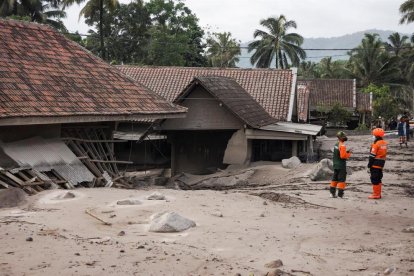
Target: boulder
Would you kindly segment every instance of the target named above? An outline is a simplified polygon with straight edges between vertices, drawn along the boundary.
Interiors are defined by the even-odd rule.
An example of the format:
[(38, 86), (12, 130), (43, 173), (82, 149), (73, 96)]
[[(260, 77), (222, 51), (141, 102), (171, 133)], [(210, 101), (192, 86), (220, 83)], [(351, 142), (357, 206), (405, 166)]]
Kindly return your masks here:
[(323, 159), (309, 172), (309, 176), (312, 181), (316, 181), (327, 180), (331, 179), (331, 178), (333, 174), (333, 162), (329, 159)]
[(123, 199), (125, 200), (121, 200), (117, 201), (117, 205), (140, 205), (141, 203), (142, 202), (137, 199)]
[(151, 194), (152, 195), (147, 196), (147, 200), (164, 200), (166, 199), (165, 195), (162, 194), (158, 192), (155, 192)]
[(166, 233), (177, 232), (181, 232), (190, 228), (196, 226), (195, 222), (184, 217), (174, 212), (161, 212), (163, 213), (158, 213), (152, 216), (150, 225), (149, 230), (151, 232), (161, 232)]
[(26, 201), (26, 194), (23, 190), (18, 188), (11, 187), (9, 188), (0, 190), (0, 208), (5, 208), (16, 207), (25, 203)]
[(283, 159), (282, 162), (282, 167), (290, 169), (298, 167), (301, 163), (300, 159), (298, 157), (294, 156), (290, 157), (292, 158), (287, 159)]
[(272, 261), (266, 264), (265, 263), (265, 267), (270, 268), (278, 268), (282, 266), (283, 266), (283, 262), (279, 259)]

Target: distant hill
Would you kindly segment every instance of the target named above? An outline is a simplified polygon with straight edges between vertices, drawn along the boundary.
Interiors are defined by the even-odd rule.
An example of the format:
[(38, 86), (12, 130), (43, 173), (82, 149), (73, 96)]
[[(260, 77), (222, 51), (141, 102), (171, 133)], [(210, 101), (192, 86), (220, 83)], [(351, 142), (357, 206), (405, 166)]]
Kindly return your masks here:
[[(305, 38), (302, 47), (306, 49), (350, 49), (358, 46), (363, 38), (365, 33), (376, 33), (380, 36), (383, 41), (387, 41), (389, 35), (396, 31), (391, 31), (379, 30), (371, 29), (373, 30), (368, 30), (345, 35), (337, 37), (323, 38)], [(335, 60), (348, 60), (347, 51), (330, 51), (307, 51), (307, 60), (317, 62), (319, 62), (323, 57), (330, 56)], [(238, 66), (242, 68), (251, 68), (250, 59), (251, 54), (247, 53), (247, 49), (243, 48), (241, 52), (241, 57)], [(245, 42), (240, 46), (246, 47), (250, 42)]]

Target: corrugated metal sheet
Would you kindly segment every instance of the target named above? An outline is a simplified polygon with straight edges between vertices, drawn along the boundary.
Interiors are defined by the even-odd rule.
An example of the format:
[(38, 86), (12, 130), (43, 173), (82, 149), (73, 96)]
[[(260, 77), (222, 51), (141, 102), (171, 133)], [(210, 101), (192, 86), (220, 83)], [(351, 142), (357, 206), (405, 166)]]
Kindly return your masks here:
[[(136, 141), (140, 140), (143, 135), (145, 134), (145, 130), (141, 131), (113, 131), (113, 138), (115, 139), (132, 141)], [(163, 140), (167, 138), (165, 135), (150, 134), (146, 136), (144, 140)]]
[(0, 148), (0, 170), (7, 170), (14, 169), (18, 167), (19, 167), (17, 163), (5, 153), (4, 152), (2, 148)]
[(259, 129), (263, 130), (272, 131), (283, 132), (300, 134), (309, 135), (317, 135), (321, 129), (323, 127), (322, 126), (310, 124), (303, 124), (287, 122), (279, 122), (279, 123), (262, 127)]
[(18, 163), (21, 166), (29, 166), (41, 172), (48, 171), (54, 169), (56, 171), (71, 184), (75, 186), (79, 183), (84, 182), (89, 182), (93, 181), (94, 177), (93, 175), (74, 154), (66, 145), (64, 142), (59, 139), (44, 139), (40, 137), (35, 137), (28, 139), (22, 140), (10, 143), (6, 143), (1, 145), (5, 153)]

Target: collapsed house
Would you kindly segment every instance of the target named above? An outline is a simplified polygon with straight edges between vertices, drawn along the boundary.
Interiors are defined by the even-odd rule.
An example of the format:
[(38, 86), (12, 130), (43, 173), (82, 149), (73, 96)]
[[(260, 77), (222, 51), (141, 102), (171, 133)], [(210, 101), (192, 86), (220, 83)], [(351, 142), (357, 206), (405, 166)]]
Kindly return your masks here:
[(357, 127), (359, 122), (365, 123), (366, 118), (372, 113), (372, 95), (370, 94), (357, 91), (356, 83), (356, 79), (312, 79), (310, 80), (298, 80), (298, 87), (297, 91), (298, 103), (298, 114), (300, 122), (305, 122), (309, 121), (313, 123), (324, 125), (326, 122), (327, 114), (335, 104), (338, 104), (352, 114), (351, 121), (348, 125), (351, 129)]
[(185, 116), (186, 110), (170, 103), (101, 60), (48, 26), (12, 20), (0, 20), (0, 185), (0, 189), (12, 186), (19, 187), (32, 194), (52, 186), (70, 188), (80, 185), (89, 187), (98, 186), (109, 186), (114, 183), (123, 188), (129, 184), (122, 180), (118, 165), (131, 162), (117, 159), (114, 152), (114, 143), (123, 141), (113, 139), (112, 135), (119, 122), (173, 118)]
[[(320, 131), (321, 127), (308, 124), (297, 124), (298, 117), (296, 99), (296, 70), (248, 69), (236, 69), (165, 67), (117, 66), (120, 70), (142, 83), (170, 101), (188, 107), (189, 113), (185, 120), (165, 120), (158, 130), (167, 136), (172, 145), (171, 152), (164, 152), (163, 155), (170, 154), (173, 174), (180, 171), (193, 172), (199, 172), (221, 168), (227, 164), (238, 164), (256, 161), (278, 161), (293, 156), (301, 156), (305, 162), (312, 154), (312, 137)], [(254, 114), (253, 110), (259, 110), (272, 119), (273, 123), (265, 125), (251, 125), (240, 119), (236, 112), (230, 108), (213, 92), (216, 85), (226, 92), (225, 87), (233, 86), (231, 94), (236, 102), (247, 97), (250, 107), (255, 101), (255, 108), (249, 110)], [(214, 156), (209, 164), (207, 155), (204, 164), (197, 164), (194, 160), (190, 162), (182, 154), (188, 154), (197, 148), (206, 147), (203, 152), (208, 152), (209, 156)], [(244, 158), (231, 162), (223, 153), (230, 151), (237, 152)], [(224, 127), (210, 121), (217, 120), (224, 123), (229, 117), (238, 122)], [(192, 162), (195, 168), (180, 165), (187, 162), (187, 164)], [(223, 96), (229, 93), (222, 92), (217, 95)], [(138, 138), (143, 132), (136, 132)], [(200, 128), (195, 128), (193, 124), (198, 124)], [(248, 126), (240, 131), (242, 125)], [(211, 81), (207, 81), (207, 77), (211, 77)], [(183, 95), (191, 97), (183, 99)], [(236, 142), (239, 138), (243, 143)], [(197, 91), (189, 91), (190, 88)]]

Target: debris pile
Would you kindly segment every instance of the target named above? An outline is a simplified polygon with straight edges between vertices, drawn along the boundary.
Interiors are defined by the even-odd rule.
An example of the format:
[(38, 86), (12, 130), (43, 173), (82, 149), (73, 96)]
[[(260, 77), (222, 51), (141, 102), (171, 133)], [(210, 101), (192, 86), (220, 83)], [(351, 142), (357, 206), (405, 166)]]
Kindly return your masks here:
[(62, 132), (63, 138), (47, 139), (37, 137), (6, 143), (0, 142), (0, 188), (20, 188), (28, 194), (32, 195), (47, 189), (54, 188), (72, 189), (79, 186), (88, 187), (109, 187), (132, 188), (132, 184), (124, 179), (116, 165), (120, 163), (131, 163), (126, 161), (119, 161), (114, 158), (113, 143), (119, 140), (109, 140), (104, 128), (100, 127), (74, 128), (63, 128)]

